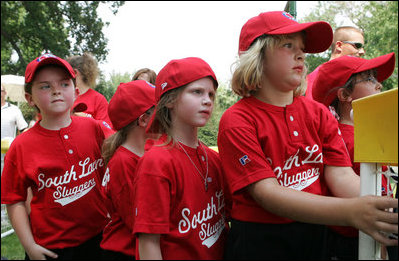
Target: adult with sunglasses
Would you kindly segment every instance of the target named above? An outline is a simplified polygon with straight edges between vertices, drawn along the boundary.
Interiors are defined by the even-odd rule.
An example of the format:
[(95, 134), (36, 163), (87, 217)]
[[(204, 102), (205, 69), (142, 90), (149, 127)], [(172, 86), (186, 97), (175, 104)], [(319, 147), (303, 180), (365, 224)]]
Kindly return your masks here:
[[(359, 57), (363, 56), (365, 54), (364, 45), (364, 36), (363, 31), (358, 28), (351, 26), (343, 26), (338, 28), (334, 31), (333, 40), (331, 46), (331, 54), (330, 61), (337, 58), (342, 56), (349, 55)], [(307, 75), (307, 87), (305, 96), (312, 99), (312, 94), (313, 84), (315, 80), (319, 70), (320, 66), (311, 73)]]
[[(352, 167), (356, 174), (360, 175), (360, 163), (354, 163), (354, 126), (352, 104), (354, 100), (375, 94), (380, 93), (382, 88), (381, 82), (385, 80), (393, 73), (395, 65), (395, 54), (391, 53), (368, 60), (353, 56), (342, 56), (322, 64), (319, 69), (318, 76), (314, 83), (312, 96), (314, 100), (321, 103), (330, 108), (339, 123), (339, 128), (341, 132), (350, 156), (352, 163)], [(326, 247), (328, 260), (358, 260), (358, 230), (351, 227), (341, 227), (331, 226), (327, 232)], [(382, 194), (386, 196), (387, 186), (387, 179), (383, 174), (382, 179)]]

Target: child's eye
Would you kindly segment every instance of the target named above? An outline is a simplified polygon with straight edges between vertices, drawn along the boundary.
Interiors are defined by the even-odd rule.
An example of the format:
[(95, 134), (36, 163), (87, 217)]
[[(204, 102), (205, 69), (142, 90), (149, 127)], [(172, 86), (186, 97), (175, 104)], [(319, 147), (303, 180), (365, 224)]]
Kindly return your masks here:
[(38, 88), (42, 89), (48, 89), (51, 87), (48, 85), (43, 85)]
[(65, 87), (69, 87), (69, 82), (65, 82), (60, 84), (62, 85), (60, 86)]
[(216, 93), (213, 92), (209, 93), (209, 96), (212, 101), (216, 100), (215, 99), (215, 94)]
[(283, 47), (291, 48), (292, 47), (292, 43), (287, 43), (283, 44)]
[(196, 89), (192, 91), (196, 94), (202, 94), (202, 90), (198, 89)]

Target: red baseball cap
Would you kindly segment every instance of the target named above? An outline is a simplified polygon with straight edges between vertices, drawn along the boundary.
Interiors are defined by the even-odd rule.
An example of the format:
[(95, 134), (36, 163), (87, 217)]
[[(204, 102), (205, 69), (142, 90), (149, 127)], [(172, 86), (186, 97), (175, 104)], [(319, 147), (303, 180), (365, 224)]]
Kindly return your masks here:
[[(213, 79), (215, 88), (219, 87), (218, 86), (217, 78), (208, 63), (206, 63), (203, 59), (195, 57), (187, 57), (189, 58), (178, 59), (172, 60), (163, 67), (158, 74), (156, 78), (155, 99), (156, 103), (158, 103), (162, 95), (170, 90), (178, 88), (205, 77), (210, 77)], [(150, 123), (147, 128), (147, 132), (153, 132), (157, 133), (159, 125), (157, 120), (155, 118), (155, 112), (152, 116)]]
[(115, 93), (111, 99), (109, 103), (108, 110), (108, 115), (110, 119), (115, 130), (119, 130), (135, 120), (153, 106), (155, 105), (155, 86), (143, 80), (137, 80), (126, 83), (121, 83), (118, 87)]
[(55, 64), (60, 65), (66, 69), (72, 78), (75, 78), (75, 73), (73, 69), (70, 64), (66, 61), (52, 54), (47, 53), (40, 56), (36, 58), (27, 65), (25, 73), (25, 83), (28, 83), (32, 81), (34, 77), (36, 70), (42, 66), (49, 64)]
[(81, 102), (77, 104), (73, 107), (72, 111), (73, 113), (78, 112), (83, 112), (87, 110), (87, 108), (88, 108), (86, 103)]
[(241, 30), (239, 42), (239, 54), (242, 52), (247, 51), (256, 38), (264, 34), (271, 35), (291, 34), (302, 31), (306, 31), (305, 48), (305, 53), (318, 53), (327, 50), (331, 45), (333, 38), (333, 32), (331, 27), (328, 23), (323, 21), (303, 23), (298, 23), (289, 13), (282, 11), (273, 11), (271, 12), (267, 12), (261, 13), (257, 16), (250, 19), (245, 23)]
[(320, 66), (319, 71), (312, 88), (313, 99), (328, 106), (337, 98), (337, 90), (329, 91), (335, 88), (343, 86), (353, 74), (373, 69), (377, 69), (377, 79), (380, 83), (385, 80), (393, 73), (395, 66), (395, 53), (394, 52), (368, 60), (353, 56), (342, 56), (329, 61)]

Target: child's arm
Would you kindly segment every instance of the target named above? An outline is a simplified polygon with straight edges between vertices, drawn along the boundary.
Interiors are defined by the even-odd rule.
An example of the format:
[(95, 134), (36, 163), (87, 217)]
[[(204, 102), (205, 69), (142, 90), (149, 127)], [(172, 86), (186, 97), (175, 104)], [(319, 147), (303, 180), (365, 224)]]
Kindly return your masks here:
[(38, 259), (44, 260), (46, 259), (44, 255), (46, 255), (53, 258), (57, 258), (57, 254), (44, 248), (36, 243), (34, 240), (31, 230), (25, 202), (18, 202), (18, 203), (7, 205), (7, 211), (12, 225), (21, 243), (28, 255), (31, 260), (40, 260)]
[(258, 204), (259, 204), (266, 210), (280, 216), (289, 218), (297, 221), (318, 224), (348, 226), (352, 226), (357, 228), (368, 234), (378, 241), (385, 245), (397, 245), (399, 241), (386, 238), (379, 231), (398, 233), (398, 214), (384, 211), (384, 209), (397, 207), (399, 200), (385, 197), (368, 196), (349, 198), (342, 198), (321, 196), (281, 186), (275, 178), (267, 178), (254, 183), (248, 186), (248, 191)]
[(351, 167), (342, 167), (325, 165), (324, 172), (326, 182), (329, 189), (334, 196), (346, 198), (351, 197), (358, 197), (360, 194), (360, 177), (355, 173)]
[(149, 234), (141, 233), (138, 235), (139, 247), (139, 256), (141, 260), (162, 260), (162, 256), (160, 246), (160, 235), (158, 234)]

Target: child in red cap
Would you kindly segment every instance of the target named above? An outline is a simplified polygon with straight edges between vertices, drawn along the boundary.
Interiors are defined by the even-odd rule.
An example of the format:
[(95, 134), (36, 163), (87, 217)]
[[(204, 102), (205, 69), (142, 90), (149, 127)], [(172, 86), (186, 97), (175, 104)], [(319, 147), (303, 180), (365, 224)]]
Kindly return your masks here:
[[(101, 154), (101, 148), (105, 135), (98, 122), (93, 119), (71, 116), (71, 112), (74, 101), (78, 93), (75, 83), (75, 75), (71, 66), (64, 60), (51, 54), (45, 54), (28, 63), (25, 74), (25, 96), (29, 104), (36, 107), (42, 116), (41, 120), (31, 128), (17, 137), (12, 144), (6, 156), (4, 168), (1, 180), (1, 203), (6, 204), (9, 217), (19, 239), (27, 254), (26, 259), (43, 259), (47, 257), (63, 259), (99, 259), (101, 252), (100, 244), (102, 231), (107, 222), (105, 205), (100, 191), (101, 180), (98, 178), (103, 175), (105, 168)], [(27, 190), (30, 186), (32, 190), (31, 211), (28, 217), (24, 202), (27, 196)]]
[(109, 126), (111, 123), (109, 117), (107, 113), (108, 103), (107, 99), (101, 93), (97, 92), (94, 88), (96, 84), (96, 80), (99, 74), (98, 64), (95, 58), (91, 53), (85, 52), (82, 56), (77, 55), (66, 58), (67, 62), (71, 65), (74, 70), (76, 77), (77, 86), (79, 90), (79, 94), (75, 101), (74, 105), (81, 103), (86, 104), (86, 109), (76, 114), (78, 116), (91, 117), (95, 119), (100, 120), (104, 122)]
[(220, 161), (217, 153), (198, 140), (197, 134), (198, 128), (204, 126), (212, 115), (216, 90), (218, 85), (215, 74), (207, 63), (200, 58), (191, 57), (170, 61), (157, 75), (155, 94), (157, 105), (150, 124), (147, 131), (151, 133), (159, 133), (163, 134), (158, 143), (145, 153), (138, 163), (135, 185), (136, 191), (134, 232), (138, 237), (138, 249), (137, 259), (222, 259), (228, 226), (225, 220), (225, 209), (224, 194)]
[(134, 193), (133, 186), (133, 182), (136, 166), (139, 159), (144, 153), (144, 144), (149, 135), (145, 131), (148, 124), (155, 105), (155, 87), (143, 80), (137, 80), (126, 83), (121, 83), (110, 101), (108, 108), (108, 114), (114, 128), (117, 132), (113, 135), (105, 140), (103, 147), (103, 156), (107, 167), (102, 184), (107, 200), (108, 211), (111, 217), (110, 221), (104, 230), (101, 246), (104, 250), (104, 260), (134, 260), (135, 252), (135, 237), (133, 237), (133, 219), (134, 215), (133, 206)]
[[(323, 236), (326, 229), (323, 224), (348, 225), (354, 226), (366, 232), (381, 242), (389, 244), (397, 244), (396, 240), (390, 240), (381, 235), (379, 231), (393, 232), (397, 231), (397, 214), (384, 212), (385, 207), (393, 207), (398, 204), (397, 200), (371, 196), (359, 197), (360, 191), (359, 177), (352, 171), (350, 159), (339, 131), (337, 122), (328, 110), (320, 104), (304, 97), (306, 69), (305, 64), (305, 53), (322, 52), (330, 46), (332, 39), (332, 31), (330, 25), (324, 22), (298, 23), (288, 13), (277, 11), (263, 13), (250, 19), (242, 28), (239, 43), (239, 59), (231, 80), (233, 91), (243, 97), (223, 114), (219, 125), (218, 146), (226, 181), (232, 198), (231, 227), (226, 246), (226, 257), (234, 259), (323, 259)], [(328, 187), (336, 197), (323, 196)], [(375, 216), (381, 216), (377, 222)]]
[[(350, 156), (353, 169), (357, 175), (360, 175), (360, 163), (354, 163), (354, 125), (353, 118), (352, 101), (361, 98), (381, 92), (382, 86), (380, 82), (384, 81), (393, 73), (395, 65), (395, 56), (393, 52), (392, 53), (368, 60), (362, 58), (350, 56), (343, 56), (330, 61), (320, 66), (318, 77), (315, 79), (313, 91), (313, 99), (319, 102), (330, 108), (330, 110), (336, 117), (339, 123), (339, 128), (341, 132)], [(351, 227), (345, 227), (331, 226), (332, 230), (328, 230), (326, 246), (327, 250), (328, 259), (351, 260), (358, 259), (358, 246), (359, 234), (358, 230)], [(387, 195), (387, 179), (383, 174), (382, 179), (382, 194)], [(386, 166), (382, 167), (386, 170)]]

